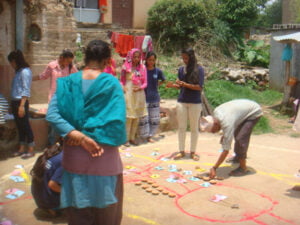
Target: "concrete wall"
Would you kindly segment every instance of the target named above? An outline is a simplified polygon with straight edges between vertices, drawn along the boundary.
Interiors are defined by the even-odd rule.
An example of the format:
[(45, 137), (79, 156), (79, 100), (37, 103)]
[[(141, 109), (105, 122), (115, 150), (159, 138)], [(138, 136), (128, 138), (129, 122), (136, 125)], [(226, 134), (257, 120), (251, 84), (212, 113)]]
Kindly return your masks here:
[[(270, 72), (270, 87), (282, 91), (284, 86), (284, 84), (285, 62), (281, 60), (282, 52), (285, 45), (281, 43), (277, 42), (273, 39), (274, 36), (278, 36), (292, 33), (300, 31), (300, 29), (296, 29), (298, 30), (281, 30), (273, 31), (272, 33), (271, 40), (271, 44), (270, 65), (269, 64)], [(300, 79), (300, 44), (292, 44), (293, 52), (293, 57), (291, 63), (291, 76), (297, 77), (299, 81)]]
[(113, 23), (112, 22), (112, 0), (109, 0), (107, 1), (108, 5), (108, 9), (107, 13), (104, 14), (104, 23), (109, 24)]
[(134, 3), (134, 7), (133, 24), (133, 28), (138, 29), (142, 29), (146, 27), (146, 23), (148, 14), (148, 10), (152, 7), (157, 0), (135, 0)]

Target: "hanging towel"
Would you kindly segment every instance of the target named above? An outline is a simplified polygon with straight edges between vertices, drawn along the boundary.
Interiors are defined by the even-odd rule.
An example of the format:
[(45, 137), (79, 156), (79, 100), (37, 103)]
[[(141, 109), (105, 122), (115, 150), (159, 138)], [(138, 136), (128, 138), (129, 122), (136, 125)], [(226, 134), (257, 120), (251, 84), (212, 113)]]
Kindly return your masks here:
[(116, 52), (122, 57), (126, 57), (128, 52), (133, 48), (134, 48), (134, 36), (130, 35), (119, 34), (116, 46)]
[(285, 61), (290, 61), (292, 58), (293, 54), (291, 46), (291, 44), (286, 44), (286, 45), (283, 50), (282, 55), (282, 60)]

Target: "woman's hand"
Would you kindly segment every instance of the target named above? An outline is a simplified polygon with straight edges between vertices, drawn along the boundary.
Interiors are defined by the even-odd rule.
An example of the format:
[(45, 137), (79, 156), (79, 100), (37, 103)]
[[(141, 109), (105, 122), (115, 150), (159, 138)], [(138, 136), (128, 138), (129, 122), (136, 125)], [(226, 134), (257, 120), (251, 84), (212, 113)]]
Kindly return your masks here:
[(84, 136), (86, 137), (82, 140), (81, 145), (84, 149), (90, 153), (92, 157), (97, 157), (101, 156), (104, 152), (103, 148), (97, 143), (92, 139), (86, 136)]
[(176, 81), (176, 85), (177, 84), (181, 87), (185, 87), (187, 83), (183, 81), (181, 81), (177, 79)]
[(126, 93), (127, 91), (127, 89), (124, 85), (123, 87), (123, 92)]
[(171, 82), (173, 81), (168, 81), (166, 84), (166, 88), (175, 88), (179, 89), (181, 87), (176, 83)]
[(18, 109), (18, 115), (20, 118), (24, 117), (25, 113), (25, 107), (20, 105)]
[(79, 131), (75, 130), (73, 130), (68, 134), (68, 138), (66, 141), (67, 144), (71, 146), (81, 146), (87, 151), (91, 154), (92, 157), (97, 157), (102, 155), (103, 154), (103, 150), (99, 144), (92, 139), (85, 135)]
[(133, 91), (136, 92), (141, 91), (139, 90), (143, 90), (139, 87), (135, 86), (134, 88), (133, 86)]

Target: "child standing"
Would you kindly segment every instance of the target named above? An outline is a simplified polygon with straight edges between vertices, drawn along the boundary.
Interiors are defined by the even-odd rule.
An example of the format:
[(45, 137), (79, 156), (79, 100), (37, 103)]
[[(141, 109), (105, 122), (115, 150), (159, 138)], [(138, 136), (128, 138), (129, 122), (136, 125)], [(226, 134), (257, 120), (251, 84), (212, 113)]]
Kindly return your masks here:
[(141, 53), (139, 49), (133, 49), (129, 51), (125, 62), (122, 67), (121, 76), (121, 81), (125, 93), (126, 107), (127, 120), (126, 125), (127, 136), (128, 142), (124, 145), (129, 146), (129, 144), (136, 145), (135, 136), (137, 131), (139, 119), (147, 115), (146, 103), (144, 90), (147, 86), (147, 71), (145, 66), (141, 62)]
[(178, 131), (179, 147), (179, 153), (173, 159), (179, 159), (185, 156), (185, 141), (186, 137), (187, 121), (189, 120), (190, 124), (191, 136), (190, 153), (190, 157), (196, 161), (199, 160), (199, 156), (195, 153), (197, 144), (199, 128), (199, 122), (200, 114), (202, 109), (201, 100), (201, 91), (203, 87), (204, 81), (204, 71), (202, 67), (198, 65), (195, 54), (193, 49), (189, 48), (182, 51), (182, 58), (185, 65), (179, 68), (178, 73), (178, 77), (175, 84), (169, 82), (166, 87), (172, 87), (181, 89), (177, 101), (177, 117), (179, 129)]
[[(48, 94), (48, 103), (49, 103), (56, 90), (56, 83), (58, 78), (67, 76), (78, 71), (76, 67), (73, 64), (74, 55), (71, 50), (67, 49), (64, 49), (61, 54), (60, 54), (58, 59), (55, 60), (50, 62), (42, 73), (38, 75), (33, 77), (33, 81), (50, 79), (50, 90)], [(52, 127), (49, 124), (48, 133), (48, 147), (52, 146), (56, 143), (57, 135)]]
[[(32, 80), (32, 73), (29, 67), (29, 65), (25, 60), (23, 53), (19, 49), (11, 52), (8, 56), (8, 60), (10, 64), (15, 70), (15, 75), (13, 79), (11, 91), (11, 103), (12, 111), (19, 135), (19, 142), (20, 140), (19, 150), (13, 156), (20, 156), (24, 159), (29, 158), (34, 156), (34, 138), (32, 130), (29, 121), (29, 103), (28, 99), (30, 96), (30, 92)], [(28, 147), (28, 151), (26, 154), (25, 150), (26, 144)]]
[(140, 129), (140, 134), (142, 138), (146, 138), (148, 142), (155, 142), (152, 138), (155, 134), (159, 126), (160, 120), (160, 96), (158, 91), (158, 87), (161, 83), (165, 81), (165, 78), (162, 71), (155, 65), (157, 57), (155, 53), (151, 51), (147, 53), (146, 57), (147, 77), (147, 86), (145, 89), (147, 108), (148, 112), (148, 116), (142, 117), (139, 123)]

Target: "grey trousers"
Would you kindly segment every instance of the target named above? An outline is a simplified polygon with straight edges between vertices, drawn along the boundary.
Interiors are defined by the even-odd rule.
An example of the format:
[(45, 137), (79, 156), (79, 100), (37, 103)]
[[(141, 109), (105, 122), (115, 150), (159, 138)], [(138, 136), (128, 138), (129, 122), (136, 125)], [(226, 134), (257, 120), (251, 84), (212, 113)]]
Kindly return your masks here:
[(234, 151), (236, 155), (235, 158), (238, 159), (246, 159), (247, 157), (247, 153), (249, 145), (250, 139), (251, 134), (254, 127), (257, 123), (259, 121), (260, 117), (253, 120), (246, 120), (241, 124), (237, 127), (234, 133), (235, 144), (234, 145)]

